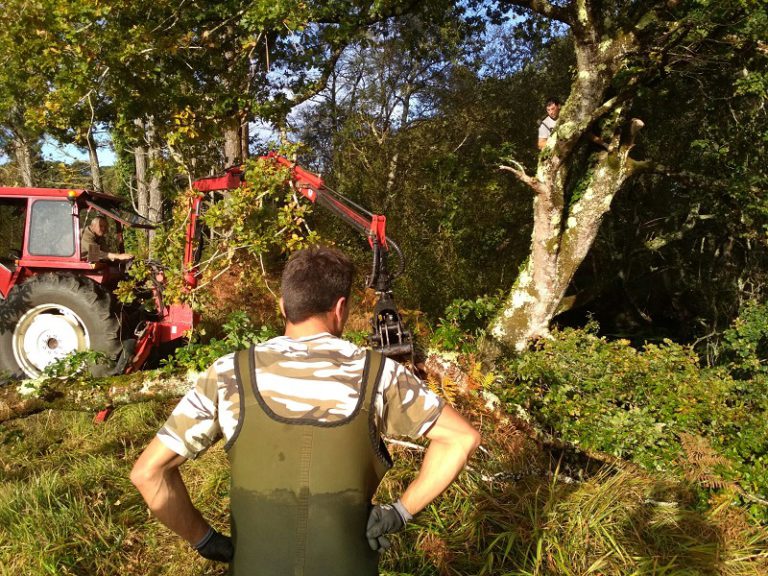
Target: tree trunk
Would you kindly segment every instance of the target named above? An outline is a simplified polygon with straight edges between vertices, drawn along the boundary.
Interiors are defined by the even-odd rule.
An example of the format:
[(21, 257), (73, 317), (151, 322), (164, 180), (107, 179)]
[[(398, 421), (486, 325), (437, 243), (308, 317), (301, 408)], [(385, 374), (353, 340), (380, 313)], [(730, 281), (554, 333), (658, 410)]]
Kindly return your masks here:
[(18, 165), (19, 175), (24, 186), (29, 187), (34, 187), (33, 170), (33, 156), (28, 142), (20, 135), (14, 133), (12, 144), (14, 156)]
[[(548, 336), (550, 322), (558, 312), (569, 285), (595, 239), (604, 215), (609, 211), (613, 198), (637, 166), (628, 155), (634, 144), (634, 137), (643, 122), (633, 121), (630, 139), (622, 140), (622, 130), (626, 124), (625, 109), (620, 99), (608, 97), (612, 81), (629, 53), (638, 48), (633, 34), (618, 30), (598, 37), (597, 32), (606, 22), (594, 22), (589, 0), (581, 0), (571, 23), (578, 69), (569, 97), (561, 111), (555, 131), (540, 154), (536, 175), (528, 176), (520, 164), (499, 167), (511, 172), (533, 190), (534, 223), (529, 256), (522, 268), (500, 312), (490, 325), (491, 336), (503, 347), (521, 351), (533, 340)], [(601, 122), (599, 135), (595, 130)]]
[(250, 140), (250, 133), (248, 120), (244, 118), (242, 121), (240, 128), (240, 141), (241, 149), (240, 156), (241, 162), (245, 162), (250, 156), (249, 144)]
[[(149, 171), (148, 194), (148, 211), (147, 216), (151, 223), (159, 225), (162, 221), (162, 208), (161, 169), (160, 165), (161, 153), (153, 120), (150, 116), (146, 123), (147, 158)], [(155, 235), (153, 229), (149, 233), (150, 249), (151, 247), (150, 256), (155, 257), (155, 247), (151, 246)]]
[(99, 192), (103, 190), (100, 168), (96, 144), (91, 131), (89, 129), (86, 140), (89, 156), (90, 169), (93, 189)]
[(136, 183), (137, 199), (137, 210), (140, 215), (147, 218), (149, 211), (149, 198), (147, 180), (147, 152), (144, 144), (145, 140), (145, 128), (143, 119), (134, 119), (134, 125), (138, 128), (139, 134), (136, 144), (133, 149), (134, 153)]
[[(146, 137), (145, 132), (145, 125), (142, 119), (138, 118), (133, 121), (137, 129), (138, 136), (133, 151), (135, 167), (136, 197), (136, 207), (138, 214), (145, 218), (148, 218), (149, 212), (149, 188), (147, 180), (148, 176), (147, 163), (147, 150), (145, 144)], [(144, 246), (150, 247), (150, 239), (149, 232), (142, 230), (138, 237), (142, 240)]]
[(534, 200), (534, 227), (530, 256), (517, 278), (500, 314), (495, 318), (491, 326), (491, 335), (503, 344), (521, 352), (531, 341), (548, 335), (550, 321), (557, 313), (568, 288), (579, 266), (586, 256), (596, 237), (604, 215), (609, 211), (613, 197), (634, 170), (633, 163), (628, 157), (628, 148), (608, 153), (603, 153), (593, 172), (585, 175), (579, 185), (584, 188), (583, 195), (570, 206), (565, 224), (561, 230), (561, 211), (552, 200), (552, 196), (541, 192)]
[[(133, 123), (139, 128), (138, 142), (134, 149), (134, 154), (136, 169), (137, 204), (139, 214), (154, 224), (162, 223), (162, 178), (161, 165), (162, 153), (159, 145), (153, 118), (149, 116), (147, 120), (137, 119)], [(152, 253), (152, 242), (155, 232), (150, 230), (147, 235), (148, 244)]]
[[(400, 165), (400, 157), (399, 150), (396, 148), (389, 162), (389, 167), (385, 189), (386, 208), (389, 209), (389, 203), (394, 192)], [(399, 126), (399, 133), (404, 133), (408, 125), (410, 109), (410, 99), (413, 93), (413, 88), (409, 82), (403, 87), (402, 102), (402, 108)]]
[(241, 155), (242, 151), (241, 132), (241, 126), (238, 114), (233, 114), (227, 121), (224, 130), (224, 154), (225, 168), (239, 164), (242, 160)]

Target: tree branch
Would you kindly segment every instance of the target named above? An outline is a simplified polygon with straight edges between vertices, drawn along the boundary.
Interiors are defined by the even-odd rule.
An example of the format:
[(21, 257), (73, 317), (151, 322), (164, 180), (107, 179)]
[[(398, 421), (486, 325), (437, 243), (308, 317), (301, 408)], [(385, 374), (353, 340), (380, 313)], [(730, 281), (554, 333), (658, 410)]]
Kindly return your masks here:
[(548, 18), (556, 20), (572, 27), (574, 23), (573, 5), (569, 3), (567, 6), (563, 7), (555, 5), (546, 0), (506, 0), (504, 4), (516, 6), (529, 9), (534, 12)]
[(518, 178), (519, 180), (527, 185), (537, 193), (541, 192), (541, 183), (536, 179), (527, 175), (523, 166), (519, 162), (512, 160), (507, 160), (515, 165), (515, 167), (504, 165), (499, 165), (498, 169), (510, 172)]
[(705, 186), (711, 189), (726, 190), (733, 188), (733, 182), (728, 180), (714, 179), (702, 174), (683, 170), (681, 171), (675, 171), (670, 167), (660, 163), (650, 160), (636, 160), (630, 159), (632, 173), (637, 174), (646, 173), (651, 174), (662, 175), (666, 177), (676, 179), (689, 184), (699, 186)]
[(315, 96), (324, 90), (330, 77), (335, 69), (337, 63), (347, 44), (344, 44), (335, 48), (328, 59), (322, 72), (320, 78), (305, 90), (295, 94), (294, 103), (294, 107), (306, 101)]

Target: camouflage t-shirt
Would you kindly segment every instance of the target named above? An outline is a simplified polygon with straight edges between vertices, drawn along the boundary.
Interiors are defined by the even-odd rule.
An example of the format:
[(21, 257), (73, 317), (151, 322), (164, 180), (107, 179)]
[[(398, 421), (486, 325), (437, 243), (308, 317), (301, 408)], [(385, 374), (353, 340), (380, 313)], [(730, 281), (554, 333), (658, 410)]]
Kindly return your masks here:
[[(365, 349), (326, 333), (298, 339), (278, 337), (255, 347), (256, 380), (260, 393), (272, 411), (286, 418), (312, 418), (322, 422), (338, 421), (350, 415), (358, 402), (366, 355)], [(234, 353), (217, 360), (182, 399), (159, 432), (158, 437), (169, 449), (186, 458), (195, 458), (222, 437), (228, 443), (236, 430), (240, 409), (238, 388), (234, 368)], [(395, 361), (386, 358), (380, 380), (375, 403), (378, 427), (382, 434), (415, 437), (423, 436), (437, 419), (445, 403), (411, 372)]]

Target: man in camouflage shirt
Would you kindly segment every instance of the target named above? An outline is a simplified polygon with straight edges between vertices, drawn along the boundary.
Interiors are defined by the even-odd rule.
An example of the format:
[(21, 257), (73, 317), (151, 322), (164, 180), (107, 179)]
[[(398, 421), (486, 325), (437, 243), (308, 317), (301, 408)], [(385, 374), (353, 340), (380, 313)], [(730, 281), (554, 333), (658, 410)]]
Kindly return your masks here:
[[(316, 247), (296, 253), (283, 272), (281, 308), (286, 319), (285, 335), (216, 361), (177, 406), (161, 430), (136, 463), (130, 477), (158, 519), (190, 543), (205, 558), (231, 562), (234, 574), (356, 576), (377, 574), (378, 550), (389, 546), (386, 534), (399, 530), (452, 482), (480, 441), (479, 432), (402, 365), (340, 339), (347, 318), (353, 268), (347, 257), (332, 248)], [(187, 460), (195, 458), (222, 437), (232, 465), (231, 503), (234, 550), (230, 539), (212, 529), (192, 503), (177, 468)], [(390, 462), (379, 434), (429, 438), (430, 442), (418, 475), (394, 504), (372, 506), (369, 500)]]

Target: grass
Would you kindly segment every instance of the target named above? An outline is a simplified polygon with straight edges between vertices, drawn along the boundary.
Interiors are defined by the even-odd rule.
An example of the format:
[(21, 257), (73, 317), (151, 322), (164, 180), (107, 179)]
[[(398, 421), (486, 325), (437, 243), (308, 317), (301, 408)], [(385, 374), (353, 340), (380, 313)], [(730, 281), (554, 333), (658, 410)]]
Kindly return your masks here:
[[(150, 518), (140, 497), (128, 480), (129, 469), (161, 424), (172, 406), (162, 403), (146, 403), (119, 408), (105, 424), (95, 425), (90, 414), (53, 411), (5, 424), (0, 430), (0, 575), (110, 575), (123, 574), (162, 575), (225, 574), (224, 570), (189, 553), (187, 546)], [(216, 521), (225, 524), (226, 514), (226, 460), (220, 449), (213, 449), (210, 458), (186, 466), (184, 472), (198, 499), (198, 503)]]
[[(716, 493), (705, 508), (685, 483), (627, 466), (574, 465), (537, 443), (521, 423), (485, 413), (478, 405), (466, 404), (460, 408), (484, 425), (484, 448), (454, 485), (395, 538), (395, 546), (381, 559), (384, 576), (471, 575), (507, 576), (588, 575), (712, 575), (735, 576), (768, 574), (768, 536), (765, 529), (750, 523), (725, 491)], [(131, 465), (171, 410), (169, 403), (152, 402), (119, 408), (105, 424), (95, 425), (89, 413), (48, 412), (0, 425), (0, 576), (75, 575), (159, 575), (194, 576), (226, 574), (226, 567), (198, 558), (188, 546), (153, 520), (127, 478)], [(183, 474), (197, 505), (214, 524), (228, 533), (228, 474), (225, 454), (218, 445), (202, 458), (184, 465)], [(391, 446), (397, 462), (381, 489), (380, 500), (389, 500), (400, 493), (413, 476), (422, 454), (418, 449)]]

